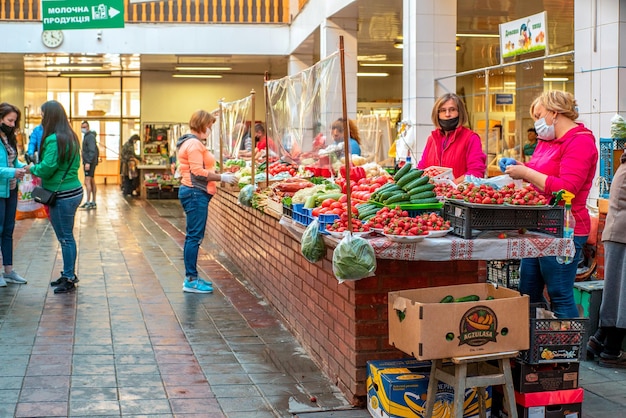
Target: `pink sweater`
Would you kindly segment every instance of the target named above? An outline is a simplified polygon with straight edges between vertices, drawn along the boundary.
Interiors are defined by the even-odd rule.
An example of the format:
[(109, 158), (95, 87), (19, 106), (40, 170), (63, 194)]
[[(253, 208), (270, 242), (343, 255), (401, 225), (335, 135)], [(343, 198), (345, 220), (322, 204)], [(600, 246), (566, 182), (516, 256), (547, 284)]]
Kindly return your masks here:
[(598, 152), (595, 137), (583, 124), (579, 123), (577, 127), (570, 130), (562, 138), (551, 141), (544, 141), (540, 140), (530, 160), (526, 165), (531, 168), (548, 176), (546, 180), (545, 189), (543, 193), (548, 199), (552, 198), (552, 193), (564, 189), (574, 194), (576, 198), (572, 199), (572, 212), (576, 221), (574, 235), (583, 236), (588, 235), (590, 231), (590, 219), (586, 203), (595, 173), (598, 159)]
[(468, 128), (464, 127), (459, 127), (448, 135), (448, 137), (444, 136), (442, 131), (438, 129), (432, 131), (428, 139), (421, 159), (418, 165), (419, 170), (432, 166), (436, 166), (452, 168), (454, 177), (457, 178), (466, 174), (473, 175), (477, 177), (484, 177), (486, 168), (486, 156), (482, 150), (482, 146), (480, 138), (477, 134)]

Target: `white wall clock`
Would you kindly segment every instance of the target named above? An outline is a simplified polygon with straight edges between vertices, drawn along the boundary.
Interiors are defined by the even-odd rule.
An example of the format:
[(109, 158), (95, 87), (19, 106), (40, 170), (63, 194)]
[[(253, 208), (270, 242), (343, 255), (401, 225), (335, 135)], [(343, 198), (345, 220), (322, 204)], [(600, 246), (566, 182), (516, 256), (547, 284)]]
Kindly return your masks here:
[(62, 30), (44, 30), (42, 34), (41, 38), (44, 45), (50, 48), (54, 48), (58, 47), (62, 44), (64, 37)]

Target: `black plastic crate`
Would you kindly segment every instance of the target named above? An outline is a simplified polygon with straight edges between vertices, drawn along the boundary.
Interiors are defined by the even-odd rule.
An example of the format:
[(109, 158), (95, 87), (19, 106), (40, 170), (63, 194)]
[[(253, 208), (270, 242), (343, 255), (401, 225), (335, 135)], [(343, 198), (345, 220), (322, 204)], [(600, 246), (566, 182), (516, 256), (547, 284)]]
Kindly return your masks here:
[(159, 199), (160, 197), (160, 191), (158, 186), (156, 187), (146, 187), (146, 198), (149, 199)]
[(283, 216), (293, 218), (293, 211), (292, 206), (290, 203), (289, 205), (283, 204)]
[(453, 234), (469, 240), (482, 231), (493, 230), (515, 230), (524, 228), (530, 231), (536, 231), (559, 237), (563, 237), (563, 229), (564, 211), (563, 207), (543, 206), (517, 206), (495, 205), (482, 205), (459, 201), (446, 201), (443, 208), (443, 217), (450, 222)]
[(585, 332), (588, 325), (589, 319), (585, 318), (566, 318), (550, 319), (536, 318), (535, 311), (538, 305), (534, 304), (531, 306), (530, 319), (530, 345), (528, 351), (521, 351), (519, 357), (524, 361), (530, 364), (535, 364), (569, 362), (576, 362), (581, 359), (583, 352), (583, 344), (586, 344), (585, 338)]
[(491, 260), (487, 262), (487, 278), (489, 282), (515, 290), (519, 290), (519, 274), (520, 260), (498, 260), (500, 261)]

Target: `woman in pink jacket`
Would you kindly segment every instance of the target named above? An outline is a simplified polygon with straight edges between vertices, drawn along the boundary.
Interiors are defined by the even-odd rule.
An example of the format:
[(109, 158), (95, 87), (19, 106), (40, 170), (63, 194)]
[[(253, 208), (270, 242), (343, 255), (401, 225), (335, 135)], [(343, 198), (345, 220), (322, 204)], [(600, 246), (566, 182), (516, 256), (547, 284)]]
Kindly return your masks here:
[(436, 166), (452, 168), (456, 184), (463, 182), (466, 173), (477, 177), (484, 177), (486, 168), (486, 156), (482, 149), (481, 139), (478, 134), (464, 126), (468, 121), (468, 113), (461, 99), (456, 94), (448, 93), (439, 98), (435, 103), (431, 116), (432, 121), (436, 128), (428, 138), (422, 157), (417, 167), (423, 169), (432, 166)]
[(549, 199), (553, 193), (563, 189), (576, 195), (572, 202), (572, 212), (575, 218), (574, 239), (576, 254), (571, 264), (560, 264), (555, 257), (545, 257), (522, 260), (520, 268), (520, 292), (530, 295), (530, 303), (544, 302), (544, 287), (547, 287), (552, 310), (558, 318), (573, 318), (579, 316), (573, 294), (577, 265), (581, 258), (582, 248), (586, 242), (590, 231), (590, 219), (586, 203), (596, 170), (598, 155), (595, 137), (582, 123), (577, 123), (578, 114), (576, 101), (570, 93), (561, 91), (547, 91), (534, 100), (530, 108), (539, 140), (535, 152), (528, 163), (517, 162), (506, 167), (505, 172), (515, 179), (521, 179), (530, 183)]

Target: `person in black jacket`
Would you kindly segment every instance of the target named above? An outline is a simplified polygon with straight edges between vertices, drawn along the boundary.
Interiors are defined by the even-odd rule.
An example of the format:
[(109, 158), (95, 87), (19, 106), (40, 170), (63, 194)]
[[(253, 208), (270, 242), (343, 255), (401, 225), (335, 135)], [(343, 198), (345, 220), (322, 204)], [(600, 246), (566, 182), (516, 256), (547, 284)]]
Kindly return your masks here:
[(86, 192), (85, 194), (86, 202), (79, 208), (88, 209), (94, 209), (97, 207), (96, 202), (96, 186), (94, 176), (99, 157), (99, 152), (95, 132), (89, 129), (89, 124), (86, 120), (81, 123), (81, 131), (84, 135), (82, 146), (82, 155), (85, 180), (84, 180)]

